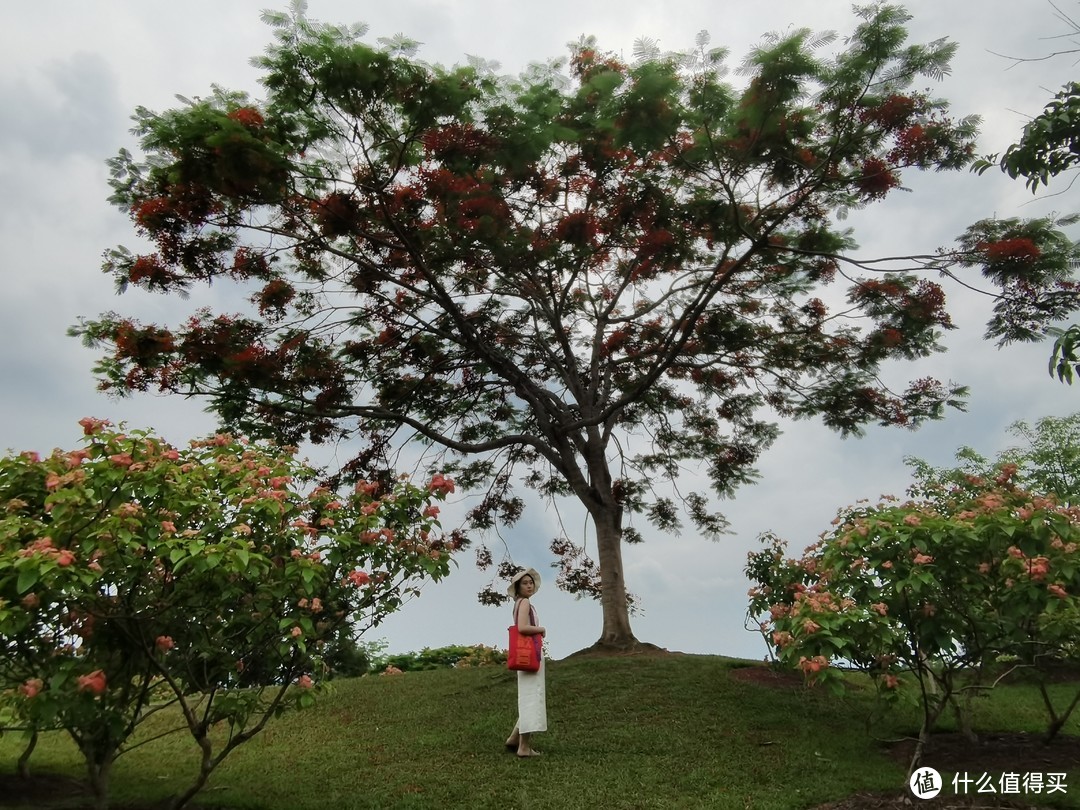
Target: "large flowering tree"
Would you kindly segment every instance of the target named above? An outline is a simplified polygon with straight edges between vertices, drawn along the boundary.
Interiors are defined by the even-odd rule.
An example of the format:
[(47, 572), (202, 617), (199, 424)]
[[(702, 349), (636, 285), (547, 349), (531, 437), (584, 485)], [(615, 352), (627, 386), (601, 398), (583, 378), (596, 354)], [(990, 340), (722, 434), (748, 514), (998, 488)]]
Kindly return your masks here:
[(424, 580), (443, 578), (460, 537), (441, 535), (432, 499), (443, 499), (454, 485), (440, 475), (422, 490), (405, 482), (362, 483), (344, 495), (314, 484), (314, 471), (284, 450), (218, 436), (177, 449), (146, 431), (123, 433), (98, 420), (85, 419), (85, 447), (42, 458), (28, 452), (0, 458), (0, 717), (30, 730), (63, 728), (83, 753), (98, 807), (107, 805), (110, 768), (138, 726), (165, 706), (176, 707), (170, 717), (193, 738), (199, 763), (197, 779), (173, 804), (186, 804), (226, 755), (260, 731), (271, 716), (288, 707), (310, 705), (325, 671), (321, 656), (346, 632), (375, 625)]
[[(291, 441), (366, 432), (372, 446), (351, 465), (357, 474), (387, 465), (383, 451), (407, 434), (455, 460), (458, 484), (488, 489), (469, 517), (479, 527), (514, 522), (522, 511), (513, 474), (546, 496), (574, 496), (592, 518), (598, 559), (564, 571), (563, 586), (597, 596), (603, 604), (602, 645), (632, 646), (621, 544), (643, 539), (627, 517), (642, 514), (663, 530), (679, 527), (679, 511), (666, 486), (688, 464), (704, 466), (714, 492), (725, 497), (754, 477), (754, 462), (777, 434), (773, 417), (818, 418), (845, 434), (871, 424), (914, 426), (959, 403), (964, 390), (925, 377), (896, 392), (877, 376), (883, 362), (927, 356), (951, 324), (943, 289), (923, 272), (976, 264), (1004, 292), (989, 329), (1001, 341), (1030, 338), (1039, 324), (1073, 310), (1078, 300), (1067, 266), (1072, 247), (1048, 221), (988, 223), (972, 230), (958, 249), (861, 266), (836, 215), (886, 198), (907, 171), (958, 169), (970, 162), (975, 121), (951, 118), (944, 103), (911, 88), (916, 79), (946, 73), (952, 44), (907, 45), (903, 10), (889, 5), (866, 7), (840, 51), (825, 56), (834, 38), (801, 30), (768, 41), (743, 63), (749, 83), (739, 90), (724, 81), (723, 54), (703, 33), (687, 54), (663, 54), (643, 41), (632, 65), (603, 52), (589, 38), (574, 46), (568, 66), (536, 66), (517, 79), (497, 79), (482, 61), (451, 69), (415, 60), (406, 40), (366, 44), (362, 28), (321, 25), (305, 19), (299, 1), (291, 14), (267, 13), (278, 39), (261, 58), (265, 101), (223, 91), (164, 113), (137, 111), (144, 159), (123, 152), (112, 164), (114, 199), (154, 247), (143, 254), (115, 249), (104, 267), (120, 285), (173, 294), (202, 283), (233, 283), (251, 297), (249, 312), (198, 312), (179, 325), (149, 325), (112, 313), (76, 329), (90, 343), (110, 347), (98, 370), (103, 388), (116, 392), (156, 389), (206, 396), (227, 425), (268, 430)], [(725, 529), (703, 493), (682, 494), (687, 513), (705, 534)], [(576, 560), (582, 545), (560, 538), (555, 552)]]

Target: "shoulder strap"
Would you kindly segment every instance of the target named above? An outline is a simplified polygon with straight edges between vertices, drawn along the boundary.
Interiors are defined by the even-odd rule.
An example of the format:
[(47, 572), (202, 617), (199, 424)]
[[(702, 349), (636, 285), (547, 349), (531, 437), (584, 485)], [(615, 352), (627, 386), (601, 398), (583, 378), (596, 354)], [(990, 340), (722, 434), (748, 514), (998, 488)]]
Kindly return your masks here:
[[(514, 601), (513, 616), (513, 620), (516, 627), (518, 620), (518, 614), (520, 603), (523, 598), (519, 598)], [(535, 610), (530, 602), (529, 609), (529, 616), (530, 624), (535, 626), (537, 623)]]

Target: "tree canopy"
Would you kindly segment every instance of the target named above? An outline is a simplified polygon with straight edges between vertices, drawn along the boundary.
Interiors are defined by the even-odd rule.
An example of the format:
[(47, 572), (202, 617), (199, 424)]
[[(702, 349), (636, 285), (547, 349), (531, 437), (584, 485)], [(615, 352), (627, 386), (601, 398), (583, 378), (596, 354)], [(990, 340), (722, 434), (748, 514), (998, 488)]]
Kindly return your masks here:
[[(899, 189), (905, 171), (961, 169), (971, 162), (977, 120), (950, 116), (946, 103), (911, 88), (916, 79), (946, 75), (953, 43), (908, 44), (905, 11), (889, 4), (860, 8), (854, 30), (844, 40), (803, 29), (768, 38), (742, 63), (743, 86), (727, 81), (722, 50), (702, 31), (691, 51), (668, 54), (641, 42), (635, 61), (626, 64), (586, 37), (571, 47), (570, 61), (532, 66), (516, 79), (494, 76), (482, 62), (449, 68), (420, 61), (409, 41), (364, 42), (364, 28), (323, 25), (305, 18), (299, 2), (290, 13), (265, 13), (277, 39), (256, 63), (263, 71), (264, 100), (221, 89), (166, 112), (136, 111), (142, 158), (123, 152), (111, 162), (113, 198), (155, 248), (143, 255), (116, 248), (104, 262), (117, 284), (177, 295), (197, 284), (233, 283), (251, 303), (237, 312), (198, 311), (180, 325), (143, 324), (112, 312), (75, 329), (90, 343), (110, 347), (97, 368), (103, 389), (120, 393), (151, 389), (205, 396), (227, 427), (294, 441), (363, 435), (368, 443), (342, 474), (371, 477), (391, 466), (388, 451), (409, 436), (425, 442), (466, 489), (487, 488), (469, 520), (481, 529), (515, 522), (522, 510), (514, 474), (545, 496), (574, 496), (593, 520), (599, 564), (564, 568), (562, 585), (602, 599), (605, 644), (632, 645), (620, 544), (643, 539), (626, 517), (641, 514), (661, 529), (678, 529), (680, 511), (668, 488), (686, 466), (704, 466), (714, 494), (727, 496), (754, 478), (754, 463), (777, 435), (776, 418), (818, 418), (844, 434), (872, 424), (915, 426), (963, 403), (964, 388), (924, 377), (896, 392), (879, 379), (884, 362), (927, 357), (952, 325), (942, 287), (927, 275), (977, 266), (1000, 294), (987, 332), (1001, 343), (1030, 339), (1078, 305), (1068, 266), (1073, 247), (1050, 220), (981, 222), (954, 249), (919, 252), (890, 263), (858, 261), (842, 215)], [(713, 536), (725, 529), (704, 492), (678, 494), (698, 530)], [(581, 546), (557, 537), (554, 551), (574, 560)]]

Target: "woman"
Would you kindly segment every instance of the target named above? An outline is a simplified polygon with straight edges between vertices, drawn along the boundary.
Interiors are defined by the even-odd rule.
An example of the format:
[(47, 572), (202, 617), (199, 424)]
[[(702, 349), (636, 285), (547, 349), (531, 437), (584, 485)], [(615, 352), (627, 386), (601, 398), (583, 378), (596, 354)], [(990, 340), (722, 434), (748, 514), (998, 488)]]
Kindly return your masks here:
[[(518, 671), (518, 720), (505, 746), (520, 757), (534, 757), (540, 754), (531, 747), (531, 734), (547, 731), (545, 669), (542, 654), (540, 669), (536, 672)], [(535, 610), (529, 600), (540, 588), (540, 576), (536, 570), (531, 568), (520, 572), (513, 578), (507, 591), (508, 595), (515, 599), (514, 610), (514, 620), (520, 634), (534, 637), (539, 649), (547, 630), (538, 624)]]

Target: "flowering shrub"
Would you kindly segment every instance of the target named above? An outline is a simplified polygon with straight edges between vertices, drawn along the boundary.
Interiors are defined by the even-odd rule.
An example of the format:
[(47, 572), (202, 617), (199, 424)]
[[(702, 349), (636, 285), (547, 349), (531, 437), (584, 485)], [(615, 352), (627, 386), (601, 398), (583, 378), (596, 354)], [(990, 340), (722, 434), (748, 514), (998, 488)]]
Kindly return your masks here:
[[(1011, 662), (1037, 671), (1054, 662), (1080, 660), (1080, 508), (1060, 506), (1053, 498), (1036, 496), (1010, 483), (1016, 468), (1006, 465), (992, 481), (972, 476), (929, 500), (903, 502), (887, 498), (875, 506), (864, 504), (841, 511), (832, 528), (798, 560), (785, 558), (783, 541), (769, 536), (766, 550), (750, 553), (746, 573), (757, 584), (750, 591), (749, 615), (757, 620), (772, 651), (780, 661), (802, 670), (812, 680), (838, 683), (838, 662), (872, 675), (887, 696), (907, 687), (917, 687), (924, 711), (924, 733), (929, 733), (945, 706), (961, 708), (955, 698), (964, 678), (989, 664)], [(1044, 690), (1050, 717), (1047, 738), (1057, 733), (1072, 707), (1059, 717)]]
[[(190, 799), (228, 752), (257, 733), (272, 715), (285, 708), (311, 706), (324, 673), (322, 654), (355, 624), (366, 629), (397, 608), (418, 583), (447, 575), (450, 553), (461, 540), (442, 537), (430, 501), (453, 491), (453, 482), (440, 476), (430, 486), (416, 487), (401, 479), (392, 489), (360, 485), (344, 495), (315, 484), (315, 472), (284, 449), (244, 443), (222, 434), (178, 450), (148, 432), (121, 433), (102, 420), (84, 419), (85, 448), (41, 458), (29, 452), (0, 459), (0, 710), (29, 729), (65, 728), (84, 753), (99, 806), (106, 805), (109, 768), (153, 701), (172, 701), (200, 752), (199, 776), (176, 806)], [(223, 744), (207, 734), (214, 723), (229, 727)]]

